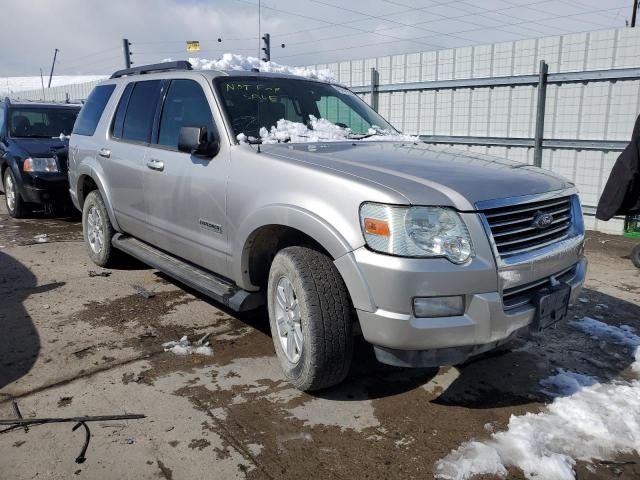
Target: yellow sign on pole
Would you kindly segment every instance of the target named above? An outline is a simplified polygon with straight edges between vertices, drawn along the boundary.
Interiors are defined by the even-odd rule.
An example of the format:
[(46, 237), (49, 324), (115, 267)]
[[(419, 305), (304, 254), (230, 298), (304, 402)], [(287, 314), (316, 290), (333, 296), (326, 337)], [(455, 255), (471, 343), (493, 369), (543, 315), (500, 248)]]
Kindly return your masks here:
[(187, 41), (186, 44), (186, 50), (189, 52), (195, 52), (200, 51), (200, 45), (199, 41)]

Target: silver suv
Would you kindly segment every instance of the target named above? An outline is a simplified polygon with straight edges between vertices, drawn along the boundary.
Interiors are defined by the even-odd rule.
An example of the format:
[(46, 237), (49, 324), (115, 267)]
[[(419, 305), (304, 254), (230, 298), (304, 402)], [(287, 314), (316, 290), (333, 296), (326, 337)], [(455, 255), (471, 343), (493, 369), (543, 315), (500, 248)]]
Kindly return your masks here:
[[(551, 172), (523, 164), (449, 148), (431, 147), (403, 136), (353, 93), (340, 85), (281, 74), (256, 72), (192, 71), (187, 61), (122, 70), (95, 88), (78, 117), (70, 142), (69, 180), (72, 200), (83, 213), (84, 236), (89, 256), (97, 265), (108, 266), (124, 251), (239, 312), (266, 304), (276, 352), (287, 378), (300, 390), (318, 390), (341, 382), (349, 371), (354, 336), (360, 334), (373, 345), (378, 360), (391, 365), (417, 367), (455, 364), (500, 345), (519, 333), (538, 331), (566, 317), (568, 306), (579, 294), (588, 264), (583, 256), (584, 224), (575, 185)], [(343, 134), (328, 134), (325, 141), (319, 123)]]

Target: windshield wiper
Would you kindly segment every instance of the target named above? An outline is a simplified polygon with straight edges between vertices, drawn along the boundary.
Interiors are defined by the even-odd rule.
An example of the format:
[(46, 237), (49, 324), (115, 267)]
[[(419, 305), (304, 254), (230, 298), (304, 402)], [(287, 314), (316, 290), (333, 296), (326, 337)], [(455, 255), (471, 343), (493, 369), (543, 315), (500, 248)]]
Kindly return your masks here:
[(377, 135), (384, 135), (383, 133), (379, 132), (374, 132), (376, 133), (358, 134), (350, 133), (348, 137), (348, 138), (355, 139), (363, 139), (371, 137)]

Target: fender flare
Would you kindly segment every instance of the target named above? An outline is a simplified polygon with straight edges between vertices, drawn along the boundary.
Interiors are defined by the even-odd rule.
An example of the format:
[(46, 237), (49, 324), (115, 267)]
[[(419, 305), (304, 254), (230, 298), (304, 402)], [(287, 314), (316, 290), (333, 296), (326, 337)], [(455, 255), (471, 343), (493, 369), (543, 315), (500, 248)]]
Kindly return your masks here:
[(238, 246), (231, 260), (231, 266), (232, 278), (236, 278), (241, 287), (248, 289), (256, 289), (257, 287), (251, 284), (248, 269), (252, 237), (263, 227), (271, 225), (280, 225), (296, 229), (312, 238), (326, 250), (334, 260), (354, 250), (347, 241), (336, 229), (323, 219), (310, 211), (299, 207), (283, 204), (271, 204), (252, 212), (237, 228), (234, 244)]
[(341, 233), (322, 218), (305, 209), (289, 205), (276, 204), (266, 206), (252, 213), (238, 228), (236, 237), (237, 241), (236, 245), (240, 245), (232, 259), (231, 272), (240, 287), (249, 290), (257, 290), (258, 286), (252, 285), (249, 273), (249, 261), (252, 242), (252, 237), (263, 227), (271, 225), (281, 225), (293, 228), (307, 235), (323, 247), (331, 256), (349, 291), (354, 307), (368, 311), (373, 311), (375, 307), (366, 281), (355, 260), (353, 253), (354, 248), (362, 247), (362, 245), (351, 246)]
[(104, 175), (98, 165), (91, 163), (84, 163), (79, 166), (76, 175), (76, 183), (74, 188), (81, 211), (86, 196), (82, 190), (81, 179), (86, 176), (90, 177), (96, 184), (105, 204), (110, 221), (115, 230), (119, 232), (122, 232), (118, 224), (112, 205), (111, 196), (108, 190), (104, 188)]

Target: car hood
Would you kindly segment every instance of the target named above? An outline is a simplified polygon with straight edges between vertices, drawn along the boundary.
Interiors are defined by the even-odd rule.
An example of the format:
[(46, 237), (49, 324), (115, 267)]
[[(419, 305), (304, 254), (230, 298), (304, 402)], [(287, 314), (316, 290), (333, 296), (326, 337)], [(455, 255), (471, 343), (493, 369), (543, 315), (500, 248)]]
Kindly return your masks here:
[(68, 171), (68, 140), (61, 140), (58, 138), (12, 138), (11, 140), (15, 146), (15, 153), (24, 158), (29, 157), (51, 157), (54, 152), (57, 157), (59, 170), (64, 173)]
[(423, 144), (377, 141), (373, 142), (357, 141), (351, 142), (262, 145), (262, 152), (275, 156), (333, 170), (365, 179), (393, 190), (405, 197), (410, 204), (453, 206), (461, 210), (474, 210), (476, 202), (497, 199), (544, 193), (573, 187), (569, 181), (549, 171), (529, 165), (497, 157), (474, 153), (456, 148)]
[(68, 147), (68, 141), (57, 138), (12, 138), (11, 141), (13, 142), (28, 155), (33, 157), (44, 156), (51, 156), (52, 149), (56, 152), (64, 150)]

